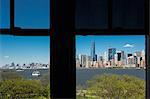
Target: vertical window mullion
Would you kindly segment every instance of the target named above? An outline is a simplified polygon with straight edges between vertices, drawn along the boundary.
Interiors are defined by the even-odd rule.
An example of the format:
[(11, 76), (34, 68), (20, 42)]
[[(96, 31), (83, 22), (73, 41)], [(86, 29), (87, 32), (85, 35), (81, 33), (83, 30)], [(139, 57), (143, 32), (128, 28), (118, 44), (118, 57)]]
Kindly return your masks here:
[(10, 0), (10, 31), (12, 35), (14, 32), (14, 8), (15, 4), (14, 6), (14, 0)]
[(113, 10), (112, 12), (113, 5), (112, 0), (108, 0), (108, 28), (109, 32), (112, 32), (112, 16), (113, 12), (112, 14)]

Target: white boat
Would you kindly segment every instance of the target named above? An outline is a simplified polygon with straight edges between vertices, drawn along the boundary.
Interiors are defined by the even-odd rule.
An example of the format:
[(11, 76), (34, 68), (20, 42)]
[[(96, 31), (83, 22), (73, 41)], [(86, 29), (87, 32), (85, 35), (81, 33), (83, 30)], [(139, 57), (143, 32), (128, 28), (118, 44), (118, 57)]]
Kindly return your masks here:
[(40, 76), (40, 72), (36, 70), (37, 71), (33, 71), (32, 76)]
[(19, 68), (15, 70), (19, 72), (20, 71), (24, 71), (24, 69)]

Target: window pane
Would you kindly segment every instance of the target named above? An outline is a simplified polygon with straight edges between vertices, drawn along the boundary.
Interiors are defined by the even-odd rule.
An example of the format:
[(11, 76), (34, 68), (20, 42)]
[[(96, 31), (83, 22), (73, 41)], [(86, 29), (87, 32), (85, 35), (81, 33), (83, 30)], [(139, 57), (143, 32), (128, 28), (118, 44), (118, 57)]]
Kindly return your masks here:
[(77, 29), (100, 29), (107, 28), (107, 24), (108, 12), (107, 14), (108, 10), (108, 5), (107, 7), (108, 0), (76, 0), (76, 14), (75, 12), (76, 21), (75, 19), (76, 24), (75, 24)]
[(144, 11), (145, 7), (144, 4), (144, 0), (113, 0), (113, 26), (114, 28), (119, 27), (127, 29), (130, 28), (128, 29), (137, 28), (144, 28)]
[(20, 36), (0, 35), (0, 98), (4, 99), (11, 98), (17, 99), (15, 98), (23, 99), (32, 98), (37, 99), (42, 98), (40, 99), (50, 98), (50, 74), (49, 70), (50, 62), (50, 38), (47, 36), (37, 36), (39, 37), (31, 36)]
[(129, 99), (137, 98), (144, 99), (145, 97), (146, 81), (145, 68), (145, 37), (143, 36), (139, 36), (133, 35), (135, 36), (77, 36), (76, 39), (76, 92), (77, 98), (81, 98), (88, 99), (90, 98), (95, 99), (107, 98), (105, 99), (114, 98), (122, 99), (125, 97)]
[(10, 28), (10, 0), (0, 0), (0, 28)]
[(16, 27), (27, 28), (36, 28), (49, 29), (50, 27), (50, 0), (15, 0), (15, 25)]

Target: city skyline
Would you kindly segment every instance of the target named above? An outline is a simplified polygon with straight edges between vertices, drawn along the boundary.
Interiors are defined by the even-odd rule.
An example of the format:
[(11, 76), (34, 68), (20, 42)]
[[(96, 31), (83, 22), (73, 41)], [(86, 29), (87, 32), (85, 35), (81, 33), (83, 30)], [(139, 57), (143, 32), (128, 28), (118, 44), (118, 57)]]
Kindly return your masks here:
[[(89, 36), (85, 37), (81, 36), (79, 36), (75, 39), (78, 41), (80, 41), (79, 46), (84, 42), (84, 46), (83, 44), (82, 49), (78, 49), (78, 45), (75, 46), (77, 46), (76, 51), (81, 50), (79, 51), (90, 49), (89, 53), (91, 53), (90, 55), (87, 53), (76, 54), (76, 67), (79, 68), (119, 68), (145, 68), (145, 53), (144, 42), (145, 42), (144, 38), (142, 36), (138, 36), (135, 40), (134, 36), (128, 36), (130, 37), (124, 36)], [(105, 46), (107, 46), (104, 41), (103, 43), (104, 40), (108, 40), (107, 43), (112, 44), (114, 44), (108, 47)], [(91, 45), (90, 44), (89, 48), (83, 48), (84, 47), (85, 47), (87, 42), (87, 45), (90, 41)], [(122, 48), (120, 51), (119, 47), (121, 43), (125, 45), (122, 46)], [(102, 49), (101, 52), (98, 52), (98, 49)], [(132, 39), (132, 45), (131, 42), (130, 42)], [(97, 51), (97, 52), (95, 51), (96, 49)], [(143, 41), (140, 40), (142, 40), (143, 38)], [(118, 39), (118, 43), (117, 41)], [(133, 42), (134, 40), (134, 44)], [(97, 42), (97, 46), (96, 44)], [(130, 43), (127, 43), (128, 42)]]
[[(104, 51), (107, 52), (102, 55), (98, 56), (95, 53), (96, 57), (94, 61), (92, 57), (92, 56), (85, 55), (81, 54), (76, 56), (76, 68), (112, 68), (110, 67), (115, 68), (139, 68), (137, 69), (141, 68), (145, 69), (146, 68), (145, 61), (145, 51), (138, 51), (133, 53), (135, 54), (124, 53), (124, 51), (118, 51), (114, 48), (109, 48), (108, 51)], [(111, 50), (113, 51), (110, 51)]]
[(82, 54), (90, 56), (91, 54), (91, 43), (94, 42), (95, 42), (95, 53), (98, 55), (102, 55), (107, 49), (112, 48), (116, 48), (118, 50), (122, 50), (126, 52), (124, 53), (133, 53), (133, 52), (145, 50), (145, 36), (139, 36), (136, 35), (132, 36), (76, 36), (76, 55)]
[[(0, 38), (0, 46), (1, 44), (0, 51), (1, 54), (0, 61), (1, 59), (0, 66), (14, 62), (18, 64), (22, 64), (26, 63), (27, 64), (32, 62), (43, 63), (49, 63), (50, 56), (50, 38), (48, 37), (29, 37), (11, 36), (7, 36), (1, 35)], [(80, 54), (91, 55), (91, 42), (95, 41), (95, 52), (97, 55), (98, 56), (102, 55), (109, 47), (111, 48), (115, 48), (118, 50), (122, 50), (126, 52), (129, 51), (129, 53), (132, 52), (140, 51), (145, 50), (145, 40), (144, 36), (77, 36), (76, 41), (76, 54), (78, 55)], [(107, 46), (113, 44), (116, 43), (115, 45), (109, 46)], [(28, 48), (28, 50), (25, 49)], [(118, 45), (121, 44), (123, 45)], [(134, 39), (135, 38), (137, 39)], [(133, 42), (130, 42), (131, 41)]]

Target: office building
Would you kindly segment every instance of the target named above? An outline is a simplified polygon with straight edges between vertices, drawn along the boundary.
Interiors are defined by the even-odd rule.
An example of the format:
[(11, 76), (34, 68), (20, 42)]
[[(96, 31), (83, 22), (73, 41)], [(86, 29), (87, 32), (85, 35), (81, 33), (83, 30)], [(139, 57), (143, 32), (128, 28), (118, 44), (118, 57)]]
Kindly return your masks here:
[(86, 67), (86, 55), (81, 55), (81, 67)]
[(113, 66), (115, 65), (115, 60), (116, 48), (111, 48), (109, 49), (108, 50), (108, 61), (110, 61), (110, 65)]
[(86, 66), (84, 67), (88, 68), (91, 67), (91, 56), (86, 56)]
[(91, 49), (91, 55), (92, 61), (96, 61), (96, 57), (95, 50), (95, 42), (92, 42)]

